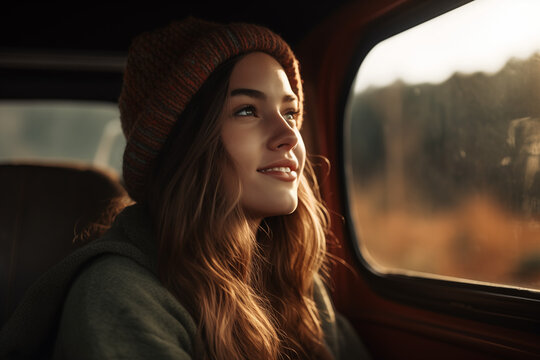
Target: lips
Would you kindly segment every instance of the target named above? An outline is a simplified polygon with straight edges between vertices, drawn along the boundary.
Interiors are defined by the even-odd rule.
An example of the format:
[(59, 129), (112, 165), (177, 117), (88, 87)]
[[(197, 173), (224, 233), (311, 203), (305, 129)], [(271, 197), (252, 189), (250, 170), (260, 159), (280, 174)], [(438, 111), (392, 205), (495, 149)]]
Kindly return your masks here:
[(270, 164), (256, 170), (260, 173), (282, 181), (289, 182), (295, 181), (297, 179), (298, 175), (296, 171), (298, 167), (298, 162), (291, 160), (283, 160)]

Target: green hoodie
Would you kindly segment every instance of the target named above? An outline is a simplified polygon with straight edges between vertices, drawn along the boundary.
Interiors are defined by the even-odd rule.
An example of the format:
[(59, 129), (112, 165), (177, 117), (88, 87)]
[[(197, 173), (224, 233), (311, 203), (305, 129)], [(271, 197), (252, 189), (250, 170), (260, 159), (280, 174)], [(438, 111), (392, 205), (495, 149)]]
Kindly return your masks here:
[[(101, 238), (74, 252), (46, 273), (28, 290), (19, 306), (0, 332), (0, 359), (192, 359), (197, 325), (192, 317), (170, 292), (165, 289), (156, 276), (156, 250), (154, 246), (149, 218), (142, 206), (136, 205), (127, 208), (119, 215), (110, 230)], [(348, 322), (334, 311), (331, 301), (321, 281), (317, 278), (314, 296), (320, 314), (327, 347), (336, 359), (369, 359), (361, 342)]]

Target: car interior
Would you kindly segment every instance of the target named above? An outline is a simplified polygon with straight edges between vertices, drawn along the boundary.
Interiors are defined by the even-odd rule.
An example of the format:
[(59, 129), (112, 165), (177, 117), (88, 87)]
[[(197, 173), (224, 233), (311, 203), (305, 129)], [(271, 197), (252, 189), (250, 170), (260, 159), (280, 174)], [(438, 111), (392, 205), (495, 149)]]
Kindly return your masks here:
[[(336, 309), (348, 318), (374, 359), (540, 359), (540, 24), (534, 19), (538, 5), (535, 1), (473, 0), (347, 0), (303, 3), (277, 0), (253, 3), (234, 1), (218, 4), (203, 1), (183, 3), (93, 4), (11, 3), (0, 14), (0, 271), (0, 325), (6, 322), (30, 285), (73, 250), (92, 240), (83, 236), (89, 225), (97, 224), (113, 200), (126, 196), (122, 183), (121, 155), (124, 144), (117, 107), (127, 52), (133, 36), (191, 15), (218, 22), (254, 22), (271, 28), (289, 43), (300, 61), (304, 84), (306, 112), (302, 134), (310, 153), (329, 159), (330, 167), (322, 160), (317, 169), (324, 199), (332, 213), (332, 237), (328, 244), (330, 255), (330, 289)], [(512, 47), (496, 64), (475, 66), (474, 52), (495, 61), (495, 49)], [(445, 58), (452, 67), (442, 75), (430, 75), (446, 67)], [(415, 75), (406, 74), (407, 68), (416, 69)]]

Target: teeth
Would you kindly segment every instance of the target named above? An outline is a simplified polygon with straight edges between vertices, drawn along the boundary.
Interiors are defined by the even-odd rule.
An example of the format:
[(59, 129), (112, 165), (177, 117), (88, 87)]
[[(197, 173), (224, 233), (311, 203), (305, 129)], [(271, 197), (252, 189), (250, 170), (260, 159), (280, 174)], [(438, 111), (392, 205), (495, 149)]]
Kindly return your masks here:
[(277, 171), (284, 172), (288, 173), (292, 171), (291, 170), (289, 167), (272, 167), (274, 168), (269, 168), (260, 170), (260, 172), (264, 172)]

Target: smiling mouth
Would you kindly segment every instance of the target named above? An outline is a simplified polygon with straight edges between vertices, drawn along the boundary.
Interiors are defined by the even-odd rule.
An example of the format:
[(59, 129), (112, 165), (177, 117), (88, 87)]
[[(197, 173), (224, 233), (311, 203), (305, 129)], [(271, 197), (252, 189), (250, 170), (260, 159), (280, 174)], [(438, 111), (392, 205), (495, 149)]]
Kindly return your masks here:
[(273, 168), (262, 169), (257, 171), (261, 172), (266, 173), (264, 172), (269, 172), (273, 171), (280, 172), (290, 173), (291, 171), (292, 170), (288, 167), (271, 167)]
[(297, 177), (297, 172), (290, 169), (292, 168), (288, 167), (272, 167), (270, 168), (266, 168), (257, 170), (258, 172), (272, 177), (278, 180), (289, 182), (295, 181)]

